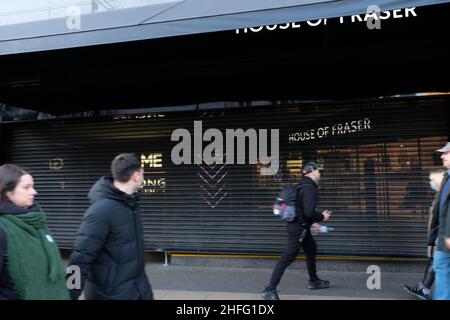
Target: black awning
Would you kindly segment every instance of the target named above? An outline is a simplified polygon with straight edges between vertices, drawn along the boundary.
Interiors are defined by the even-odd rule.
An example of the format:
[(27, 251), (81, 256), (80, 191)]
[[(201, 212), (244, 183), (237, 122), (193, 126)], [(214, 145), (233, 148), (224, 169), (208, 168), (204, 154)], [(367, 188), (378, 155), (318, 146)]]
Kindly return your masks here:
[(277, 0), (255, 1), (229, 0), (175, 0), (169, 2), (114, 11), (80, 15), (79, 29), (68, 29), (67, 24), (68, 18), (62, 18), (10, 25), (0, 27), (0, 55), (51, 50), (87, 46), (198, 34), (261, 26), (353, 15), (366, 13), (369, 6), (377, 5), (382, 11), (450, 2), (439, 0), (415, 0), (411, 1), (391, 0), (364, 1), (358, 0), (333, 1), (327, 0)]
[(304, 21), (301, 28), (277, 29), (273, 31), (265, 29), (260, 32), (237, 33), (233, 31), (225, 31), (74, 48), (6, 55), (0, 55), (0, 102), (8, 105), (55, 114), (65, 114), (74, 112), (180, 106), (205, 103), (226, 102), (295, 100), (304, 101), (360, 99), (401, 94), (413, 94), (423, 92), (449, 92), (450, 44), (446, 35), (450, 3), (415, 8), (415, 16), (383, 20), (380, 29), (369, 30), (364, 21), (346, 19), (345, 23), (340, 23), (339, 18), (329, 19), (328, 24), (311, 27)]

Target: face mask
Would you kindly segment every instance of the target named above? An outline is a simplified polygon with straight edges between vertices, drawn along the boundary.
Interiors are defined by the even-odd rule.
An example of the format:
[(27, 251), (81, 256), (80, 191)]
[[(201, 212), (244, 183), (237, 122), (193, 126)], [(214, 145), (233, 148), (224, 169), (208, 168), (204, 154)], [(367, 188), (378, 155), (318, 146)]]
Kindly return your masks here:
[(435, 183), (430, 181), (430, 186), (433, 191), (437, 191), (437, 187)]

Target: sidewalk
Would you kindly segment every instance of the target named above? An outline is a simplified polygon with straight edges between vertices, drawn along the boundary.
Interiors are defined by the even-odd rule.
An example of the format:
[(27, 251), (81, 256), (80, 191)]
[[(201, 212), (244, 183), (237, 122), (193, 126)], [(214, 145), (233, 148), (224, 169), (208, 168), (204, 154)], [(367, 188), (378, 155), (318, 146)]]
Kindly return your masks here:
[[(262, 300), (261, 293), (270, 278), (272, 270), (264, 269), (201, 267), (165, 266), (159, 263), (148, 263), (146, 269), (156, 300)], [(403, 288), (403, 284), (413, 285), (421, 280), (422, 274), (414, 273), (381, 273), (381, 289), (369, 290), (366, 284), (370, 274), (355, 272), (346, 272), (328, 271), (318, 272), (321, 278), (332, 281), (330, 288), (321, 290), (309, 290), (306, 286), (308, 277), (306, 271), (287, 269), (278, 288), (280, 299), (287, 300), (345, 300), (390, 299), (415, 300)]]

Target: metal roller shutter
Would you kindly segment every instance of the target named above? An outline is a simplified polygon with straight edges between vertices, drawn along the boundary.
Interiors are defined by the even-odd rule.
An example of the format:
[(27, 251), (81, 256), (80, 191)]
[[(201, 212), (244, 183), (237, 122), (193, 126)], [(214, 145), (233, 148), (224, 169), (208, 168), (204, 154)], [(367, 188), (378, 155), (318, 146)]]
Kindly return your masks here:
[[(70, 248), (83, 214), (88, 205), (87, 192), (100, 175), (108, 175), (110, 162), (115, 155), (122, 152), (134, 152), (142, 158), (146, 173), (146, 184), (143, 188), (141, 210), (144, 226), (146, 250), (222, 253), (281, 253), (286, 242), (285, 224), (271, 214), (271, 205), (278, 192), (285, 184), (298, 180), (298, 164), (312, 160), (321, 162), (325, 167), (320, 189), (320, 208), (334, 210), (333, 219), (326, 224), (335, 227), (334, 233), (318, 236), (319, 253), (339, 255), (400, 256), (420, 257), (425, 254), (428, 211), (433, 195), (428, 186), (428, 171), (441, 166), (440, 158), (432, 153), (448, 140), (447, 99), (416, 99), (402, 102), (362, 103), (355, 105), (326, 104), (255, 109), (220, 109), (195, 112), (120, 116), (113, 119), (69, 120), (8, 125), (11, 161), (32, 170), (39, 194), (38, 200), (48, 214), (49, 225), (61, 248)], [(203, 129), (216, 128), (223, 132), (225, 149), (225, 129), (279, 129), (280, 169), (275, 176), (261, 176), (256, 164), (198, 165), (174, 165), (171, 160), (171, 150), (177, 143), (170, 140), (173, 129), (184, 128), (190, 131), (194, 140), (193, 122), (202, 120)], [(314, 139), (304, 139), (305, 132), (314, 133)], [(203, 142), (204, 148), (210, 142)]]

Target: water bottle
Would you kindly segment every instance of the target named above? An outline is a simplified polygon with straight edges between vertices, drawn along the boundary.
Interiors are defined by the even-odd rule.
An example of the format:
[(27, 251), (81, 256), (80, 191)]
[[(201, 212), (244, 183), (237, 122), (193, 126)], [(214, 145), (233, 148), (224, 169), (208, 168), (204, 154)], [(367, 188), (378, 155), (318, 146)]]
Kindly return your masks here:
[(334, 228), (325, 226), (321, 226), (320, 228), (311, 228), (311, 234), (313, 235), (317, 235), (321, 233), (326, 233), (330, 232), (334, 230)]

